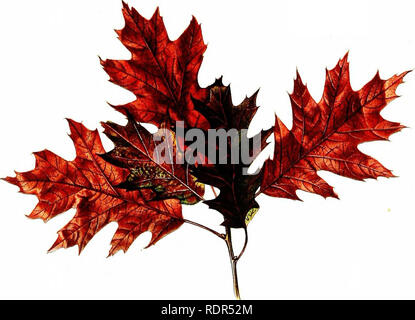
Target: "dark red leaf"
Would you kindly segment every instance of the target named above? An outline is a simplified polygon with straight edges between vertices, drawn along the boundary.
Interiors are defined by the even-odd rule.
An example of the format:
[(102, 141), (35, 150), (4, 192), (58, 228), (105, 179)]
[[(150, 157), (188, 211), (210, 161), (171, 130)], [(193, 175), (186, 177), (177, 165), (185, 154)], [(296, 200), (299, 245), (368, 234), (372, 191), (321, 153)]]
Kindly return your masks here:
[[(104, 133), (114, 142), (115, 148), (108, 153), (101, 156), (108, 162), (124, 168), (129, 169), (130, 173), (126, 180), (118, 186), (131, 190), (146, 188), (152, 189), (156, 194), (156, 199), (170, 199), (175, 198), (180, 199), (183, 204), (194, 204), (203, 199), (204, 189), (203, 184), (197, 183), (195, 177), (191, 175), (187, 164), (183, 163), (178, 163), (176, 155), (178, 155), (174, 135), (170, 130), (166, 130), (165, 134), (171, 137), (164, 142), (168, 154), (164, 154), (169, 163), (158, 158), (162, 155), (155, 151), (157, 145), (152, 134), (150, 133), (142, 126), (129, 117), (127, 125), (123, 126), (110, 122), (102, 124), (105, 129)], [(182, 158), (183, 154), (178, 154)]]
[[(226, 159), (222, 159), (217, 155), (216, 159), (212, 159), (207, 155), (210, 161), (215, 160), (215, 164), (205, 164), (192, 168), (192, 172), (200, 182), (214, 186), (220, 190), (220, 194), (215, 199), (204, 201), (211, 208), (217, 210), (222, 213), (225, 219), (222, 224), (228, 227), (241, 228), (246, 227), (246, 217), (255, 213), (259, 207), (255, 199), (255, 194), (260, 185), (262, 177), (262, 171), (256, 174), (247, 174), (246, 170), (251, 163), (242, 163), (241, 160), (237, 163), (233, 164), (231, 160), (232, 149), (237, 146), (240, 154), (242, 144), (253, 140), (247, 138), (246, 133), (240, 130), (247, 129), (258, 108), (256, 105), (256, 93), (250, 97), (246, 97), (240, 105), (233, 105), (230, 87), (222, 85), (222, 80), (218, 79), (214, 84), (209, 87), (210, 91), (208, 102), (195, 101), (195, 106), (208, 120), (211, 128), (228, 130), (235, 129), (238, 131), (238, 145), (232, 144), (232, 139), (228, 139), (227, 148)], [(271, 130), (260, 133), (261, 145), (261, 151), (266, 144), (266, 140), (271, 133)], [(207, 141), (206, 148), (217, 148), (216, 141)], [(255, 158), (259, 151), (252, 157)]]

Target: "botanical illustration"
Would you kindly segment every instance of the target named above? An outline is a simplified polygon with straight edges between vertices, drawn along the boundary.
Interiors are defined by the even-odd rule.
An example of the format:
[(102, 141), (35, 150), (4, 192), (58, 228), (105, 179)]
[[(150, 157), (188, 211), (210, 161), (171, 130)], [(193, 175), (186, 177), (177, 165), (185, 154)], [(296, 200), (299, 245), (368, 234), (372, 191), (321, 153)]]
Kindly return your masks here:
[[(111, 241), (110, 257), (122, 249), (125, 253), (137, 237), (148, 230), (153, 234), (148, 247), (187, 223), (222, 239), (227, 246), (232, 270), (235, 298), (240, 298), (236, 265), (246, 249), (248, 238), (247, 225), (260, 208), (255, 198), (262, 193), (269, 196), (299, 200), (296, 191), (300, 190), (314, 193), (323, 197), (338, 197), (331, 186), (317, 174), (320, 169), (357, 180), (381, 177), (393, 177), (392, 173), (374, 158), (359, 151), (358, 145), (364, 142), (384, 140), (404, 127), (398, 123), (385, 120), (380, 113), (387, 104), (398, 96), (395, 92), (407, 72), (382, 80), (378, 74), (359, 90), (354, 91), (350, 84), (347, 53), (332, 70), (327, 70), (323, 95), (319, 101), (314, 100), (298, 74), (290, 97), (293, 119), (291, 130), (276, 116), (273, 128), (248, 137), (247, 130), (258, 108), (256, 104), (257, 93), (237, 104), (233, 103), (230, 87), (223, 84), (220, 78), (206, 88), (199, 87), (198, 74), (206, 47), (199, 24), (194, 17), (184, 32), (174, 41), (170, 40), (158, 9), (148, 21), (134, 9), (123, 3), (124, 27), (117, 32), (120, 41), (132, 53), (129, 60), (100, 60), (111, 82), (132, 92), (137, 99), (123, 105), (111, 105), (128, 119), (126, 126), (111, 122), (102, 122), (103, 132), (114, 144), (113, 150), (104, 150), (98, 130), (91, 131), (79, 122), (68, 119), (70, 134), (77, 156), (70, 162), (47, 150), (35, 153), (36, 163), (32, 171), (16, 173), (16, 177), (6, 177), (6, 181), (19, 187), (21, 192), (38, 196), (38, 203), (28, 217), (47, 221), (72, 208), (76, 208), (76, 215), (58, 232), (58, 236), (50, 250), (78, 246), (80, 253), (100, 229), (114, 221), (119, 225)], [(195, 205), (200, 202), (223, 214), (223, 222), (220, 226), (210, 227), (182, 217), (182, 205)], [(275, 144), (273, 156), (267, 160), (258, 172), (250, 174), (247, 169), (266, 146), (271, 138)], [(237, 228), (245, 230), (245, 243), (240, 253), (233, 250), (232, 230)], [(204, 198), (205, 188), (213, 188), (216, 198), (209, 200)], [(147, 130), (143, 123), (153, 124), (159, 129), (155, 134)]]

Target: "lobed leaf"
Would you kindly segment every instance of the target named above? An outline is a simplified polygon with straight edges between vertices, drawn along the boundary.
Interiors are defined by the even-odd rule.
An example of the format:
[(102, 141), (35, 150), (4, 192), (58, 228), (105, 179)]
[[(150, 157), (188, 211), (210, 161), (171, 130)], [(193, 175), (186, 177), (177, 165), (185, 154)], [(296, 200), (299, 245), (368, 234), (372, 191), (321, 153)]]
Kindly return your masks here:
[(180, 202), (174, 199), (153, 201), (154, 193), (150, 190), (127, 191), (116, 186), (124, 181), (128, 174), (128, 170), (122, 169), (107, 162), (98, 155), (105, 152), (97, 131), (90, 131), (80, 123), (68, 119), (71, 132), (71, 137), (75, 146), (76, 158), (72, 161), (68, 161), (47, 150), (35, 153), (36, 163), (34, 170), (20, 173), (16, 173), (16, 177), (9, 177), (4, 180), (18, 186), (23, 193), (37, 195), (39, 202), (29, 216), (31, 218), (39, 218), (46, 221), (72, 208), (76, 208), (76, 213), (71, 221), (58, 232), (58, 237), (50, 250), (71, 247), (77, 245), (80, 253), (95, 234), (108, 224), (112, 222), (118, 222), (118, 228), (111, 243), (110, 256), (119, 250), (126, 251), (134, 240), (145, 231), (150, 231), (152, 236), (149, 246), (154, 244), (163, 237), (181, 226), (183, 222)]
[(358, 150), (358, 144), (365, 142), (379, 140), (387, 140), (390, 135), (401, 130), (403, 126), (398, 123), (385, 120), (380, 114), (381, 110), (391, 101), (396, 98), (396, 89), (408, 72), (396, 75), (387, 80), (382, 80), (377, 72), (374, 78), (361, 89), (357, 91), (352, 90), (349, 77), (349, 64), (345, 55), (332, 70), (327, 70), (323, 95), (319, 103), (315, 102), (298, 74), (294, 84), (294, 89), (290, 97), (293, 113), (293, 126), (290, 132), (277, 116), (274, 129), (275, 143), (275, 148), (273, 160), (268, 160), (265, 164), (265, 172), (260, 191), (270, 196), (297, 199), (296, 191), (301, 190), (318, 194), (324, 197), (338, 197), (332, 187), (316, 173), (320, 170), (326, 170), (350, 178), (358, 180), (381, 177), (393, 177), (392, 173), (375, 159)]
[(150, 20), (145, 19), (133, 8), (129, 8), (127, 4), (123, 2), (123, 13), (125, 21), (125, 28), (116, 31), (121, 42), (131, 53), (133, 57), (129, 60), (102, 60), (101, 63), (110, 77), (110, 81), (130, 91), (136, 95), (137, 99), (125, 105), (112, 107), (125, 114), (127, 110), (137, 122), (151, 123), (157, 126), (164, 122), (167, 127), (177, 121), (184, 121), (188, 127), (206, 128), (208, 124), (206, 120), (199, 112), (195, 111), (191, 98), (204, 99), (208, 90), (200, 88), (197, 79), (198, 72), (206, 49), (203, 39), (200, 26), (194, 17), (187, 28), (177, 40), (170, 41), (158, 8)]

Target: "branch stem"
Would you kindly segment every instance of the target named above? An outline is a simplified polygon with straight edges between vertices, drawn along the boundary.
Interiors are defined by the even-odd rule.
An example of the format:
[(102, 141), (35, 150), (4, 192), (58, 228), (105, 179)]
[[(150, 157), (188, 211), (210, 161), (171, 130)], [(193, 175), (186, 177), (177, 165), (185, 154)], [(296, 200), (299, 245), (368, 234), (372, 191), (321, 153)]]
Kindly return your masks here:
[(245, 251), (248, 243), (248, 236), (247, 227), (245, 227), (244, 230), (245, 235), (245, 239), (243, 247), (240, 253), (235, 259), (237, 262), (241, 258)]
[(182, 219), (183, 222), (186, 223), (190, 224), (197, 227), (201, 228), (212, 233), (222, 239), (225, 239), (225, 235), (214, 230), (208, 227), (193, 221), (185, 219)]
[(241, 299), (240, 294), (238, 281), (237, 270), (237, 264), (239, 257), (235, 257), (233, 248), (231, 232), (231, 228), (227, 227), (226, 228), (226, 232), (225, 241), (227, 245), (228, 249), (229, 255), (232, 271), (233, 285), (235, 297), (238, 301), (239, 300)]
[(216, 199), (217, 195), (217, 194), (213, 186), (211, 186), (211, 188)]
[(245, 239), (243, 247), (241, 251), (238, 256), (235, 255), (233, 247), (231, 229), (230, 227), (225, 227), (225, 234), (220, 233), (208, 227), (193, 221), (185, 219), (181, 220), (185, 223), (190, 224), (208, 231), (225, 241), (227, 246), (231, 265), (232, 272), (233, 286), (235, 298), (238, 300), (241, 300), (238, 280), (237, 269), (237, 263), (244, 253), (248, 243), (248, 235), (246, 226), (244, 229), (245, 235)]

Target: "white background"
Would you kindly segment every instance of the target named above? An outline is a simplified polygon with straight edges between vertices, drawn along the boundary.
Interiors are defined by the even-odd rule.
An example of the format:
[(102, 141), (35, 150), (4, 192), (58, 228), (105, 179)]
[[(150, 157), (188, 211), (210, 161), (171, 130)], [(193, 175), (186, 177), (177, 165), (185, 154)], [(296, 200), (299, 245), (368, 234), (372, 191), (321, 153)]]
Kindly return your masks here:
[[(391, 142), (377, 142), (361, 145), (361, 149), (379, 160), (400, 177), (362, 183), (323, 172), (322, 176), (333, 185), (341, 200), (330, 199), (299, 192), (302, 202), (259, 196), (261, 209), (249, 226), (250, 239), (247, 251), (238, 265), (242, 297), (248, 299), (400, 299), (415, 298), (415, 267), (414, 152), (415, 130), (410, 128), (392, 136)], [(171, 38), (175, 39), (185, 28), (194, 14), (202, 25), (204, 38), (208, 46), (199, 76), (200, 85), (207, 86), (222, 74), (226, 83), (231, 83), (235, 104), (260, 87), (258, 101), (262, 108), (254, 120), (253, 129), (272, 125), (274, 111), (291, 127), (291, 112), (287, 91), (291, 93), (294, 74), (297, 66), (315, 99), (319, 101), (323, 88), (325, 67), (331, 68), (350, 49), (352, 87), (356, 90), (371, 79), (378, 68), (383, 78), (415, 67), (414, 8), (411, 1), (217, 1), (132, 1), (128, 2), (146, 17), (150, 17), (158, 4)], [(117, 0), (35, 1), (1, 1), (0, 8), (0, 176), (13, 175), (13, 170), (24, 171), (33, 169), (34, 159), (30, 152), (47, 148), (69, 160), (74, 158), (73, 146), (67, 134), (66, 116), (82, 122), (91, 129), (98, 127), (100, 121), (110, 120), (124, 123), (123, 117), (107, 105), (106, 101), (116, 104), (128, 102), (134, 98), (132, 94), (108, 82), (108, 77), (99, 64), (98, 55), (104, 58), (129, 59), (129, 53), (117, 40), (113, 29), (122, 27), (121, 2)], [(63, 214), (46, 224), (39, 220), (30, 220), (25, 217), (36, 204), (36, 197), (16, 193), (18, 188), (0, 181), (0, 298), (48, 298), (201, 299), (233, 299), (229, 261), (224, 243), (205, 231), (186, 225), (148, 249), (142, 250), (149, 239), (148, 233), (139, 238), (127, 253), (106, 258), (116, 225), (112, 223), (95, 236), (79, 257), (76, 248), (46, 254), (58, 231), (73, 216), (74, 211)], [(415, 76), (410, 73), (397, 91), (402, 97), (391, 103), (383, 114), (388, 119), (402, 122), (415, 129)], [(215, 226), (221, 222), (221, 216), (200, 203), (184, 209), (187, 218)], [(105, 148), (111, 149), (111, 143), (104, 137)]]

